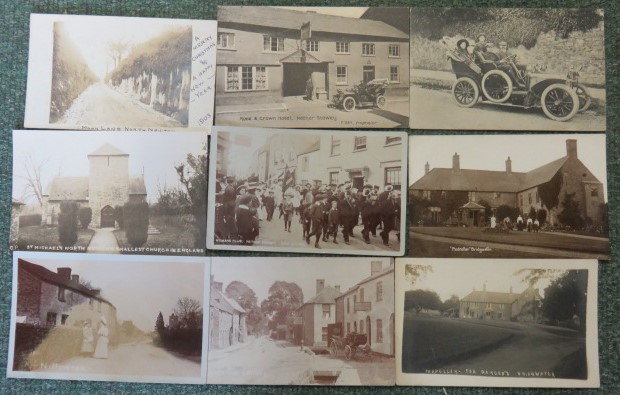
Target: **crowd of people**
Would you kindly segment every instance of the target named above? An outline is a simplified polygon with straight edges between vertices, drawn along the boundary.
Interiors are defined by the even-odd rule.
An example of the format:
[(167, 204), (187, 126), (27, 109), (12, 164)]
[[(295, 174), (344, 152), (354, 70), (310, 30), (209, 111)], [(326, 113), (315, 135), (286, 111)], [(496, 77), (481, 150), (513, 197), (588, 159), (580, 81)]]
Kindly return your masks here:
[(360, 189), (354, 187), (350, 182), (338, 185), (294, 185), (286, 187), (281, 180), (269, 187), (266, 183), (252, 182), (248, 180), (236, 180), (232, 177), (221, 177), (216, 184), (216, 211), (215, 236), (217, 242), (235, 244), (253, 244), (261, 232), (261, 222), (282, 221), (284, 232), (290, 232), (293, 222), (300, 225), (302, 239), (309, 244), (313, 243), (315, 248), (320, 249), (321, 242), (344, 243), (349, 245), (351, 237), (355, 237), (354, 228), (362, 224), (361, 236), (366, 244), (371, 244), (371, 236), (380, 236), (384, 245), (389, 247), (390, 233), (395, 230), (396, 237), (400, 242), (400, 191), (387, 184), (382, 190), (378, 185), (366, 184)]
[[(505, 217), (502, 221), (501, 225), (502, 229), (511, 230), (515, 228), (519, 231), (535, 232), (539, 232), (540, 228), (540, 222), (537, 218), (526, 215), (526, 220), (524, 220), (523, 215), (519, 214), (514, 225), (509, 217)], [(490, 218), (490, 226), (493, 230), (498, 226), (497, 221), (495, 215)]]

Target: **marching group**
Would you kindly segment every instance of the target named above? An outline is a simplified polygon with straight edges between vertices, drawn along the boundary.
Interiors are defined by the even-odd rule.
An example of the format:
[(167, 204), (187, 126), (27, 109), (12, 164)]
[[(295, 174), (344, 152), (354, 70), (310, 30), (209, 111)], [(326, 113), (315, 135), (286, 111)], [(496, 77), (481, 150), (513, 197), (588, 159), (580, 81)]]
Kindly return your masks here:
[(298, 221), (302, 229), (302, 237), (309, 245), (314, 236), (314, 248), (321, 249), (320, 241), (327, 242), (331, 239), (333, 244), (338, 244), (338, 234), (342, 233), (342, 241), (349, 246), (351, 237), (355, 237), (354, 228), (361, 224), (363, 228), (361, 234), (365, 244), (371, 244), (371, 236), (377, 237), (377, 229), (384, 245), (389, 247), (390, 233), (395, 230), (396, 237), (400, 242), (400, 191), (388, 184), (382, 189), (377, 185), (365, 184), (362, 189), (354, 188), (351, 182), (338, 185), (292, 185), (287, 188), (281, 180), (269, 187), (266, 183), (251, 182), (247, 180), (236, 181), (233, 177), (222, 177), (216, 184), (216, 217), (215, 236), (217, 242), (235, 244), (253, 244), (260, 233), (261, 221), (274, 221), (274, 214), (278, 209), (278, 220), (282, 220), (285, 232), (290, 232), (294, 217), (298, 215)]

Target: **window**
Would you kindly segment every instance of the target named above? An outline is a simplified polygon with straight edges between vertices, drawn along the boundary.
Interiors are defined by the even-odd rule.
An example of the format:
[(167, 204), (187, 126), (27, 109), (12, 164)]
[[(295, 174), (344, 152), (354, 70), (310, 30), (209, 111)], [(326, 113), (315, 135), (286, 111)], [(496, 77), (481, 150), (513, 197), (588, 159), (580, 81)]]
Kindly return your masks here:
[(495, 192), (494, 194), (494, 198), (496, 199), (500, 199), (501, 197), (501, 193), (499, 192)]
[(350, 52), (350, 43), (348, 42), (336, 42), (336, 53), (339, 54), (349, 54)]
[(311, 52), (318, 52), (319, 50), (319, 41), (315, 41), (309, 40), (305, 42), (306, 46), (306, 51)]
[(331, 316), (331, 308), (330, 304), (324, 304), (322, 305), (323, 317), (325, 319), (329, 319)]
[(383, 291), (382, 282), (380, 281), (376, 283), (376, 301), (378, 302), (383, 300)]
[(400, 45), (396, 44), (390, 44), (389, 47), (389, 57), (396, 58), (400, 58)]
[(532, 194), (530, 193), (528, 193), (528, 202), (531, 206), (532, 202)]
[(360, 288), (360, 302), (364, 302), (364, 288)]
[(536, 203), (539, 203), (540, 201), (540, 199), (539, 194), (537, 189), (535, 192), (535, 195)]
[(350, 322), (347, 322), (346, 327), (346, 333), (349, 334), (350, 332)]
[(226, 66), (226, 86), (225, 91), (238, 91), (261, 90), (267, 90), (267, 74), (265, 66)]
[(469, 201), (473, 201), (472, 202), (476, 200), (476, 192), (474, 191), (470, 192), (468, 192), (468, 197)]
[(391, 137), (387, 136), (385, 140), (385, 145), (399, 144), (402, 140), (401, 137)]
[(371, 43), (363, 43), (362, 46), (362, 55), (365, 56), (374, 56), (375, 54), (375, 45)]
[(354, 151), (363, 150), (365, 150), (367, 147), (366, 140), (367, 142), (367, 137), (365, 136), (358, 136), (360, 137), (355, 137), (354, 142)]
[(234, 38), (235, 37), (234, 33), (218, 33), (217, 38), (217, 47), (221, 49), (234, 49), (234, 43), (235, 45)]
[(520, 195), (519, 198), (520, 204), (519, 202), (520, 207), (523, 207), (523, 195)]
[(284, 52), (284, 38), (266, 35), (263, 35), (263, 52)]
[(599, 192), (597, 187), (592, 187), (592, 188), (590, 192), (591, 197), (597, 197), (599, 196)]
[(329, 175), (329, 181), (330, 185), (338, 185), (339, 172), (330, 172)]
[(50, 327), (56, 326), (57, 314), (52, 312), (48, 312), (47, 314), (46, 321), (47, 326)]
[(332, 156), (339, 155), (340, 155), (340, 148), (341, 144), (340, 139), (337, 139), (332, 136), (331, 144), (331, 148), (330, 152)]
[(309, 158), (308, 156), (304, 156), (302, 159), (302, 171), (307, 172), (305, 171), (309, 171)]
[(487, 303), (486, 306), (487, 309), (490, 309), (491, 307), (491, 303)]
[(365, 333), (364, 320), (360, 320), (359, 323), (359, 329), (360, 333)]
[(390, 82), (395, 83), (396, 83), (400, 82), (399, 73), (399, 66), (395, 66), (393, 65), (391, 66), (390, 67)]
[(383, 330), (382, 319), (377, 319), (376, 322), (376, 342), (378, 343), (382, 343), (383, 341)]
[(350, 298), (347, 298), (346, 301), (347, 301), (346, 308), (347, 314), (351, 313), (350, 312)]
[(327, 338), (328, 333), (327, 332), (327, 327), (322, 327), (322, 340), (323, 342), (327, 342), (328, 339)]
[(357, 332), (357, 321), (354, 321), (354, 330), (353, 328), (354, 332)]
[[(401, 184), (401, 166), (397, 167), (389, 167), (385, 169), (385, 185), (390, 184), (396, 189), (400, 190)], [(431, 199), (430, 198), (430, 191), (428, 191), (427, 198)]]
[(498, 312), (497, 314), (497, 318), (501, 319), (503, 318), (503, 314), (502, 312)]
[(58, 289), (58, 300), (62, 302), (65, 302), (65, 288), (59, 286)]
[(366, 83), (370, 81), (375, 79), (375, 66), (363, 66), (363, 82)]
[(485, 313), (485, 314), (487, 318), (491, 318), (492, 316), (492, 312), (488, 311)]
[(346, 66), (337, 66), (336, 69), (336, 84), (339, 85), (346, 85), (348, 82), (348, 67)]
[(62, 325), (66, 325), (67, 324), (67, 320), (69, 316), (66, 314), (62, 314), (61, 317), (61, 323)]

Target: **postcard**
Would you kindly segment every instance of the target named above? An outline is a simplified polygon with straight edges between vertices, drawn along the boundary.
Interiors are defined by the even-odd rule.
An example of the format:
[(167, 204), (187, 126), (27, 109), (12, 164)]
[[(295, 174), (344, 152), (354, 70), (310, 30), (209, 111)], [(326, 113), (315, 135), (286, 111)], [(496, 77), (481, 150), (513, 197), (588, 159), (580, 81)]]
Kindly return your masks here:
[(534, 135), (411, 136), (409, 142), (409, 234), (410, 238), (409, 255), (414, 257), (459, 258), (575, 258), (608, 260), (610, 255), (605, 134), (543, 134)]
[(209, 323), (209, 315), (203, 313), (203, 303), (209, 296), (209, 284), (206, 280), (210, 269), (207, 258), (185, 257), (123, 256), (33, 252), (15, 252), (13, 256), (13, 286), (8, 367), (7, 376), (17, 378), (205, 384), (208, 346), (206, 333)]
[(408, 8), (364, 7), (282, 7), (220, 6), (218, 14), (217, 60), (215, 124), (230, 126), (297, 128), (406, 128), (409, 123), (409, 18)]
[(28, 128), (127, 131), (197, 130), (208, 132), (213, 122), (215, 68), (217, 21), (126, 17), (32, 14), (30, 22), (30, 43), (26, 105), (24, 126)]
[(204, 255), (206, 232), (207, 132), (181, 133), (119, 132), (103, 131), (95, 133), (85, 133), (78, 131), (36, 131), (21, 130), (13, 132), (13, 182), (10, 245), (11, 250), (50, 251), (155, 255)]
[(219, 250), (322, 253), (338, 254), (400, 256), (404, 255), (405, 208), (405, 199), (401, 197), (401, 189), (406, 181), (407, 134), (403, 132), (333, 131), (239, 128), (215, 126), (210, 146), (209, 204), (207, 249)]
[(395, 385), (394, 291), (394, 264), (391, 258), (344, 258), (322, 257), (318, 258), (212, 257), (208, 369), (208, 382), (213, 384), (378, 386)]
[(603, 9), (587, 8), (571, 9), (557, 8), (474, 8), (411, 8), (411, 72), (411, 110), (410, 127), (414, 129), (571, 131), (575, 132), (594, 131), (603, 133), (606, 129), (606, 93), (604, 27)]
[(396, 291), (397, 385), (425, 386), (536, 387), (596, 388), (600, 386), (598, 352), (597, 306), (597, 260), (441, 259), (405, 258), (396, 260)]

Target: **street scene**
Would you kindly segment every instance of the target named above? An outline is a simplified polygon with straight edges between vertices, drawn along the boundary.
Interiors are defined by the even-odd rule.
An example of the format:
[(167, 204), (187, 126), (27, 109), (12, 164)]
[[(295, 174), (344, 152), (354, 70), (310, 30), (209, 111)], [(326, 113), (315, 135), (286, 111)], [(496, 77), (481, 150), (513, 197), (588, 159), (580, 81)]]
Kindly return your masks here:
[(275, 7), (225, 6), (218, 9), (218, 26), (215, 125), (266, 127), (313, 128), (406, 128), (409, 123), (409, 33), (408, 10), (404, 8), (332, 7)]
[[(484, 143), (480, 136), (414, 136), (410, 137), (409, 170), (410, 179), (408, 207), (409, 222), (410, 256), (444, 258), (465, 257), (502, 258), (564, 258), (609, 259), (610, 247), (608, 232), (607, 174), (606, 167), (604, 135), (594, 134), (569, 135), (556, 134), (552, 135), (506, 136), (484, 136)], [(481, 156), (479, 148), (482, 144), (495, 148)]]
[[(344, 260), (340, 258), (255, 258), (216, 257), (212, 259), (209, 339), (208, 382), (214, 384), (307, 385), (393, 385), (395, 376), (394, 356), (395, 352), (393, 296), (394, 284), (394, 266), (389, 258), (352, 258)], [(310, 267), (314, 276), (307, 276)]]
[[(110, 380), (186, 382), (204, 382), (206, 373), (206, 357), (203, 363), (203, 311), (205, 268), (204, 262), (179, 258), (175, 262), (116, 259), (89, 258), (77, 255), (25, 254), (15, 259), (17, 274), (14, 326), (12, 341), (13, 359), (9, 374), (21, 377), (42, 377), (80, 379), (96, 378)], [(123, 281), (118, 281), (118, 272), (123, 272)]]
[[(590, 8), (578, 10), (546, 9), (542, 12), (532, 9), (511, 9), (411, 8), (411, 91), (411, 129), (498, 130), (591, 131), (604, 132), (606, 128), (606, 96), (603, 10)], [(445, 116), (447, 110), (451, 117)]]
[(406, 173), (402, 173), (406, 135), (397, 133), (387, 136), (383, 133), (374, 133), (274, 131), (226, 128), (218, 130), (212, 138), (216, 143), (211, 147), (216, 170), (210, 174), (215, 203), (214, 208), (210, 206), (213, 230), (213, 248), (255, 249), (260, 248), (275, 251), (310, 251), (314, 252), (357, 253), (376, 251), (392, 254), (404, 248), (400, 237), (403, 211), (400, 191)]
[[(596, 268), (596, 261), (592, 260), (575, 265), (569, 260), (554, 260), (544, 264), (523, 260), (500, 261), (496, 260), (481, 260), (474, 262), (458, 260), (404, 261), (404, 273), (399, 280), (400, 297), (404, 297), (402, 359), (402, 373), (407, 374), (418, 374), (436, 376), (436, 386), (450, 375), (489, 377), (505, 381), (504, 386), (516, 385), (510, 378), (547, 380), (546, 386), (559, 386), (547, 382), (560, 379), (587, 380), (599, 376), (590, 366), (594, 335), (591, 331), (596, 312), (590, 312), (596, 302), (588, 300), (592, 292), (588, 287), (596, 285), (589, 277)], [(460, 281), (445, 281), (456, 277)]]

